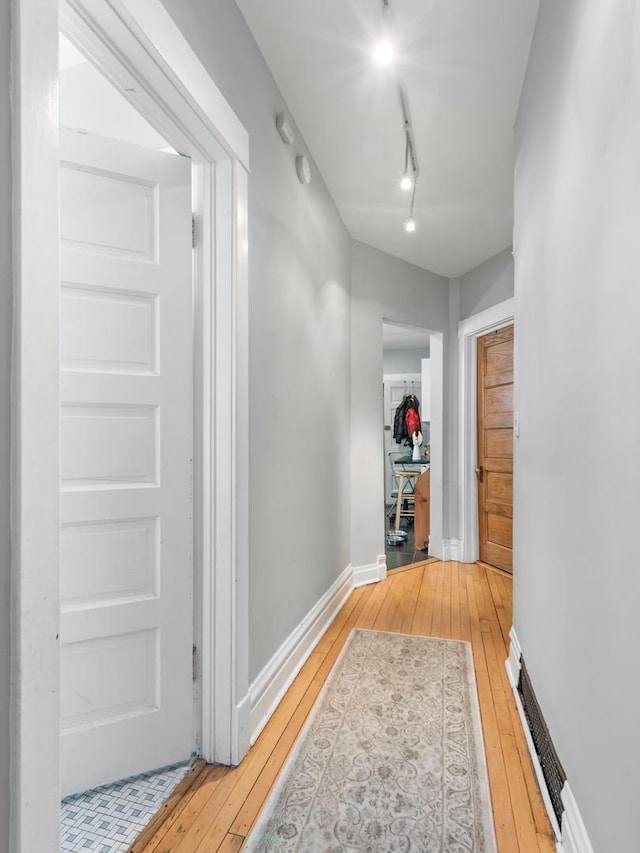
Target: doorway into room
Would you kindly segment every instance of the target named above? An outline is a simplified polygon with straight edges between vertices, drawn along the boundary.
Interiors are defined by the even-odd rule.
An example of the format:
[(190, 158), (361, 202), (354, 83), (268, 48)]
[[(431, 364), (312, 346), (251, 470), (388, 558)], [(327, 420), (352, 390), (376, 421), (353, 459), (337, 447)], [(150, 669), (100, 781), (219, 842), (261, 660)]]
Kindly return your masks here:
[(385, 494), (385, 548), (388, 571), (427, 559), (429, 555), (430, 510), (431, 420), (432, 389), (431, 382), (431, 330), (383, 321), (383, 430), (384, 442), (383, 457)]
[[(70, 301), (88, 283), (89, 300), (81, 296), (67, 315), (67, 327), (79, 332), (66, 356), (68, 370), (92, 375), (67, 378), (60, 375), (60, 275), (60, 138), (57, 113), (59, 78), (57, 42), (60, 29), (182, 157), (170, 155), (177, 162), (190, 159), (194, 181), (196, 245), (193, 254), (192, 368), (184, 380), (193, 401), (193, 421), (186, 420), (193, 444), (193, 492), (190, 536), (198, 587), (191, 629), (199, 648), (190, 650), (191, 665), (200, 676), (200, 697), (190, 715), (191, 726), (201, 733), (198, 747), (208, 762), (238, 763), (249, 747), (246, 731), (248, 635), (246, 631), (248, 556), (246, 552), (248, 509), (242, 497), (247, 492), (248, 464), (245, 453), (248, 398), (247, 217), (249, 155), (248, 134), (159, 0), (105, 4), (76, 0), (36, 10), (27, 0), (16, 0), (21, 27), (15, 29), (15, 110), (17, 126), (30, 128), (15, 139), (15, 202), (23, 213), (17, 221), (15, 334), (21, 357), (16, 360), (16, 478), (22, 499), (16, 504), (15, 552), (21, 574), (15, 602), (17, 649), (13, 670), (17, 693), (21, 696), (20, 743), (13, 772), (16, 807), (12, 815), (12, 831), (28, 849), (49, 849), (59, 823), (60, 685), (65, 676), (56, 640), (60, 619), (60, 532), (68, 509), (60, 506), (61, 479), (78, 485), (79, 502), (92, 503), (91, 480), (119, 483), (116, 475), (127, 473), (135, 491), (146, 477), (158, 481), (159, 418), (146, 379), (155, 379), (153, 367), (166, 362), (161, 331), (151, 346), (127, 354), (143, 375), (130, 399), (115, 400), (120, 353), (111, 340), (93, 338), (90, 324), (74, 323), (74, 316), (102, 299), (106, 313), (132, 309), (133, 325), (145, 328), (148, 345), (156, 306), (142, 303), (140, 313), (133, 309), (137, 294), (122, 281), (119, 305), (104, 283), (70, 279)], [(144, 179), (114, 186), (114, 166), (89, 173), (80, 158), (69, 172), (80, 184), (88, 175), (97, 193), (147, 196), (146, 213), (136, 224), (149, 223), (160, 190)], [(122, 627), (122, 635), (143, 634), (135, 650), (157, 676), (158, 627)], [(117, 217), (110, 222), (126, 245), (128, 238), (146, 236), (147, 250), (154, 251), (157, 231), (142, 224), (134, 235)], [(60, 396), (72, 390), (70, 426), (60, 448)], [(150, 522), (144, 535), (131, 527), (132, 539), (161, 553)], [(150, 559), (151, 575), (129, 590), (131, 599), (153, 587), (157, 561)], [(111, 372), (115, 378), (99, 401), (88, 386)], [(75, 235), (90, 244), (92, 221), (77, 217)], [(112, 409), (114, 432), (104, 418), (92, 418), (94, 405)], [(97, 598), (82, 619), (84, 631), (102, 605)], [(154, 507), (141, 506), (136, 518), (153, 522)], [(84, 708), (76, 729), (92, 725), (91, 710)], [(92, 372), (90, 346), (103, 349)], [(128, 698), (139, 703), (153, 676), (133, 695)], [(137, 439), (137, 450), (122, 439), (125, 432)], [(86, 679), (97, 681), (95, 667), (86, 666)], [(105, 451), (87, 453), (90, 438)], [(31, 803), (44, 804), (34, 822)], [(73, 432), (84, 429), (84, 450)], [(87, 591), (75, 587), (84, 608)], [(151, 685), (148, 707), (159, 697)], [(83, 451), (75, 459), (66, 454), (72, 448)], [(117, 332), (131, 333), (131, 324), (123, 324)], [(123, 716), (140, 708), (120, 707)], [(101, 651), (119, 653), (108, 642)]]

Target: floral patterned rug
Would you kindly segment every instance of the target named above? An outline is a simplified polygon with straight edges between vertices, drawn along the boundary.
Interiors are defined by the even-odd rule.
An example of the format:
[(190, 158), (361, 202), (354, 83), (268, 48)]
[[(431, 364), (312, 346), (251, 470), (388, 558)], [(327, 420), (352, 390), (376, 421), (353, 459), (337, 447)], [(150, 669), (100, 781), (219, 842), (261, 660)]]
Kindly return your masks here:
[(353, 630), (243, 850), (286, 853), (439, 853), (495, 853), (496, 847), (471, 648), (467, 642), (362, 630)]

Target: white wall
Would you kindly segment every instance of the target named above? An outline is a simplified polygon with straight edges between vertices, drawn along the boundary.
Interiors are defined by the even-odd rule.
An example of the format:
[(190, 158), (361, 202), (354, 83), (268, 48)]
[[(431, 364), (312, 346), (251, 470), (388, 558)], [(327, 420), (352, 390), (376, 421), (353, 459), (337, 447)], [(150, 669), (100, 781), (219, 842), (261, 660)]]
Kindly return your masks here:
[(516, 406), (520, 414), (520, 438), (515, 442), (514, 621), (532, 681), (595, 851), (638, 850), (637, 808), (640, 789), (639, 665), (640, 635), (640, 572), (636, 534), (640, 509), (640, 336), (638, 332), (640, 313), (640, 191), (640, 3), (636, 0), (608, 4), (597, 0), (543, 0), (518, 119), (515, 186)]
[(446, 333), (448, 324), (448, 280), (407, 263), (354, 240), (352, 257), (351, 360), (351, 476), (352, 499), (351, 518), (351, 553), (354, 567), (372, 565), (378, 556), (384, 554), (384, 495), (382, 391), (383, 359), (382, 318), (401, 324), (417, 326)]
[(10, 679), (10, 542), (9, 512), (10, 396), (11, 327), (12, 305), (11, 248), (11, 119), (9, 97), (9, 60), (10, 50), (9, 27), (9, 4), (4, 3), (0, 5), (0, 199), (2, 203), (0, 207), (0, 853), (9, 853), (9, 765), (10, 719), (9, 697)]
[(421, 361), (424, 358), (428, 358), (429, 354), (428, 348), (423, 348), (419, 349), (393, 350), (383, 350), (383, 372), (387, 374), (420, 373), (422, 368)]
[(511, 248), (509, 247), (460, 277), (460, 321), (514, 296), (514, 264)]
[(249, 186), (250, 410), (251, 426), (249, 499), (250, 503), (250, 678), (254, 678), (280, 645), (349, 563), (349, 326), (351, 241), (314, 164), (311, 186), (303, 187), (296, 178), (295, 155), (306, 151), (298, 131), (294, 146), (285, 146), (275, 130), (275, 114), (286, 106), (233, 0), (163, 0), (167, 8), (250, 135), (251, 171)]

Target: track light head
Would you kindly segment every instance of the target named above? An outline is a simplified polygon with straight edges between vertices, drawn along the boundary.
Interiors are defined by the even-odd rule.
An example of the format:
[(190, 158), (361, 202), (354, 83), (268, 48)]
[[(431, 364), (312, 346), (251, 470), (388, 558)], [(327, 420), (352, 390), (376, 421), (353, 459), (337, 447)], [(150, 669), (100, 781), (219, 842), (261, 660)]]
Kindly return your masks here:
[(374, 49), (373, 54), (374, 61), (381, 66), (386, 66), (391, 64), (394, 58), (395, 52), (393, 46), (389, 40), (383, 40), (378, 43)]

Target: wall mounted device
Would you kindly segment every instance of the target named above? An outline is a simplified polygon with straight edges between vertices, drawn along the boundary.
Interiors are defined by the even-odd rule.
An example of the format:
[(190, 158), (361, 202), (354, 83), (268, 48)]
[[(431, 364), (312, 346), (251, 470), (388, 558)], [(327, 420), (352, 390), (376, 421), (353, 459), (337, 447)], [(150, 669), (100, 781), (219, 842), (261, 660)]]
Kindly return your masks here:
[(284, 143), (290, 145), (294, 143), (295, 135), (290, 123), (284, 112), (277, 113), (276, 122), (276, 128)]
[(307, 186), (311, 180), (311, 170), (308, 158), (304, 155), (296, 155), (296, 170), (299, 182)]

